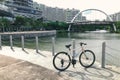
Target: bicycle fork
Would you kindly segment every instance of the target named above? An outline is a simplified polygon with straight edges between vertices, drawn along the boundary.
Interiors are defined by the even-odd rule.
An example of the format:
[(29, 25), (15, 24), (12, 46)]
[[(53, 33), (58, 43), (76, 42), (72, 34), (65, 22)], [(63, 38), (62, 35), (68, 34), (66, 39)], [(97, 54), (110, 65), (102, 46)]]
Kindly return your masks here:
[(86, 59), (88, 60), (88, 58), (86, 54), (85, 55), (85, 51), (83, 47), (81, 45), (82, 51), (83, 52)]

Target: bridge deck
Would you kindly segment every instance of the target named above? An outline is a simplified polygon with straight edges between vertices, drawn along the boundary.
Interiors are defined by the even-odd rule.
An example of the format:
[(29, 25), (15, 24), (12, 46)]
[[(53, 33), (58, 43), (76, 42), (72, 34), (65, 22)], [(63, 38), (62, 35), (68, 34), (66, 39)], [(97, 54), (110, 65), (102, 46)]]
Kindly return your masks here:
[(83, 21), (81, 22), (68, 22), (68, 24), (77, 25), (89, 25), (87, 24), (91, 25), (90, 24), (98, 25), (102, 24), (103, 25), (107, 25), (115, 23), (116, 22), (110, 21)]

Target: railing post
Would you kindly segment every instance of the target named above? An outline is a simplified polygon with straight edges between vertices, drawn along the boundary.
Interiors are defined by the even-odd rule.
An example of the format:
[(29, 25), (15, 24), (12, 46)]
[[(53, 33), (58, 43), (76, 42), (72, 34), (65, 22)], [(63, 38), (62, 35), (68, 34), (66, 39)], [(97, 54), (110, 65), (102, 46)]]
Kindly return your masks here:
[(35, 36), (36, 42), (36, 52), (38, 53), (39, 52), (38, 49), (38, 36)]
[(105, 53), (106, 43), (104, 41), (102, 44), (102, 56), (101, 67), (104, 68), (105, 68)]
[(75, 39), (72, 40), (72, 44), (73, 48), (72, 46), (73, 50), (73, 55), (72, 56), (74, 60), (75, 54)]
[(1, 34), (0, 37), (0, 49), (2, 49), (2, 43)]
[(21, 38), (22, 50), (24, 50), (24, 36), (22, 34)]
[(10, 48), (13, 49), (13, 46), (12, 35), (10, 35)]
[(52, 54), (54, 57), (55, 53), (55, 39), (56, 38), (52, 37)]

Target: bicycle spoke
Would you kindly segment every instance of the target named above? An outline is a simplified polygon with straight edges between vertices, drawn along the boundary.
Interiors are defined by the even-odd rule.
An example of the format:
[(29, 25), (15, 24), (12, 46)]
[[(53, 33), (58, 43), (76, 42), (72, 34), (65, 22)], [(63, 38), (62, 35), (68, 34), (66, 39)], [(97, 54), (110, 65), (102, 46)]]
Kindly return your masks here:
[(67, 59), (63, 59), (63, 58), (57, 57), (58, 59), (62, 60), (62, 59), (65, 61), (63, 62), (68, 62), (69, 63), (70, 62), (68, 58), (68, 61)]
[(84, 51), (86, 52), (82, 52), (79, 58), (80, 64), (85, 67), (89, 67), (92, 66), (95, 60), (95, 56), (93, 52), (89, 50)]
[(68, 68), (71, 62), (70, 63), (71, 59), (70, 61), (70, 56), (69, 55), (65, 55), (67, 54), (62, 52), (57, 54), (56, 54), (53, 60), (53, 64), (55, 68), (61, 71), (62, 71)]

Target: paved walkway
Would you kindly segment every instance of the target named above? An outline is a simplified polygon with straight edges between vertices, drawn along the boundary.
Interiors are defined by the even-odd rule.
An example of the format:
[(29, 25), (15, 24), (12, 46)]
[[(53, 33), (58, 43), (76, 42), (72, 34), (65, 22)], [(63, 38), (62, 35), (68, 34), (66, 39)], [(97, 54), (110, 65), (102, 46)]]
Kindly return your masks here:
[[(17, 60), (13, 58), (8, 57), (1, 55), (0, 54), (0, 58), (2, 58), (0, 62), (0, 80), (54, 80), (61, 79), (56, 73), (52, 71), (37, 65), (35, 65), (31, 63), (25, 61)], [(50, 73), (52, 74), (49, 74)]]
[[(54, 78), (55, 76), (54, 80), (116, 80), (120, 80), (120, 68), (118, 67), (112, 66), (108, 66), (104, 69), (100, 67), (99, 63), (95, 63), (95, 65), (91, 68), (86, 69), (79, 65), (79, 62), (76, 66), (76, 68), (73, 68), (71, 65), (67, 70), (63, 72), (59, 72), (56, 70), (55, 69), (52, 64), (52, 59), (53, 57), (51, 52), (43, 51), (39, 51), (39, 53), (36, 53), (36, 51), (31, 49), (25, 49), (25, 51), (21, 51), (23, 50), (20, 48), (14, 47), (12, 51), (10, 48), (10, 47), (5, 46), (7, 47), (2, 47), (2, 50), (0, 50), (0, 54), (15, 58), (18, 58), (15, 61), (13, 60), (7, 63), (9, 64), (18, 63), (26, 65), (28, 64), (34, 66), (32, 69), (30, 68), (27, 72), (26, 70), (25, 73), (31, 75), (31, 76), (33, 75), (37, 75), (37, 73), (40, 73), (44, 71), (41, 71), (46, 69), (49, 72), (45, 71), (47, 75), (51, 74), (52, 71), (53, 73)], [(15, 70), (20, 69), (18, 68), (23, 68), (23, 73), (26, 68), (26, 66), (24, 70), (24, 68), (25, 67), (17, 65), (20, 67), (18, 67), (12, 68), (11, 70), (12, 72), (12, 69)], [(1, 61), (3, 61), (2, 64), (3, 65), (5, 65), (1, 67), (7, 66), (6, 65), (6, 60), (5, 62), (3, 58), (0, 60), (0, 64), (1, 66)], [(36, 74), (32, 74), (31, 72), (34, 67), (35, 67), (36, 70), (35, 70), (33, 70), (38, 72), (33, 72)], [(23, 80), (30, 80), (27, 76), (27, 78), (20, 79)], [(42, 78), (47, 78), (44, 75), (38, 74), (42, 76)], [(48, 78), (46, 79), (44, 80), (52, 80), (54, 79)], [(11, 74), (6, 72), (5, 74), (8, 75), (9, 75)], [(16, 79), (12, 79), (10, 78), (9, 80), (18, 80)], [(17, 74), (18, 78), (20, 75), (21, 74)], [(30, 79), (32, 80), (36, 80), (35, 78), (32, 78), (34, 79)], [(26, 63), (26, 61), (30, 62), (31, 63)], [(1, 68), (0, 70), (0, 74), (1, 76)], [(42, 80), (39, 78), (37, 80)], [(34, 77), (39, 77), (40, 76), (36, 76)], [(8, 80), (9, 79), (6, 79), (4, 80)], [(42, 70), (41, 69), (41, 68), (42, 65)], [(10, 67), (6, 68), (9, 69), (9, 68)], [(4, 68), (2, 69), (3, 71), (4, 69)], [(3, 76), (6, 77), (5, 75)], [(39, 69), (40, 67), (40, 71)], [(36, 64), (38, 65), (35, 65)], [(37, 69), (36, 68), (37, 66)], [(47, 74), (48, 73), (50, 74)], [(58, 77), (55, 77), (56, 76)]]
[[(63, 80), (66, 78), (62, 77), (61, 77), (57, 74), (56, 73), (56, 72), (40, 66), (38, 65), (33, 64), (29, 62), (17, 59), (7, 56), (5, 56), (0, 54), (0, 80)], [(1, 50), (0, 52), (1, 54)]]

